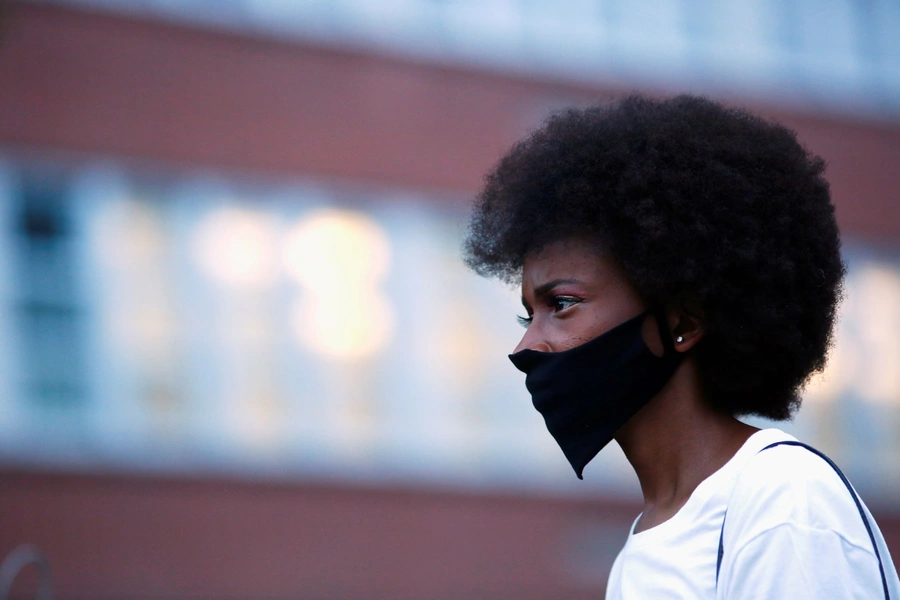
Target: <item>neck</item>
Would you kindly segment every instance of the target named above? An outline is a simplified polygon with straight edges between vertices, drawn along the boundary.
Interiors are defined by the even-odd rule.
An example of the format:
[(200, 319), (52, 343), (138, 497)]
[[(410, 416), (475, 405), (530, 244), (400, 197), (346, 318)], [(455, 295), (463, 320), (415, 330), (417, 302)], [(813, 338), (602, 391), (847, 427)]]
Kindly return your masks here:
[(699, 483), (724, 465), (757, 429), (747, 425), (730, 416), (713, 410), (704, 399), (695, 363), (687, 356), (664, 388), (617, 432), (616, 439), (638, 476), (644, 499), (644, 510), (635, 531), (647, 529), (665, 521), (681, 508)]

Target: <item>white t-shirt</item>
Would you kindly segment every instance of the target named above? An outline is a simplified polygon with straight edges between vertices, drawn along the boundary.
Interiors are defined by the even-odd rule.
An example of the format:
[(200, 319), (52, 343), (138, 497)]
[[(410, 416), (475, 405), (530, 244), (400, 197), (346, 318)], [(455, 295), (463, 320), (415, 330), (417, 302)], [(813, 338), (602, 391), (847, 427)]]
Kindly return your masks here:
[[(633, 526), (625, 545), (614, 562), (607, 587), (606, 600), (683, 599), (734, 600), (757, 599), (884, 599), (883, 585), (873, 547), (853, 498), (835, 471), (823, 459), (802, 447), (780, 446), (759, 452), (773, 442), (796, 439), (775, 428), (754, 433), (730, 461), (699, 484), (683, 507), (669, 521), (635, 534)], [(876, 539), (892, 600), (900, 600), (900, 582), (883, 538), (868, 509), (864, 508)], [(724, 554), (717, 587), (716, 576), (719, 537), (727, 506), (727, 518), (724, 531)]]

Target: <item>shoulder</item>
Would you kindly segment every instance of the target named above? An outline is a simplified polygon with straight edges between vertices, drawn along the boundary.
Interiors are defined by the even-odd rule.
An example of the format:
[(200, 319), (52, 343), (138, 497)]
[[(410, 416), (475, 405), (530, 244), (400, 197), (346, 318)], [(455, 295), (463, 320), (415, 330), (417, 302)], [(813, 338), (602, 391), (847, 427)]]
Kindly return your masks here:
[(729, 524), (740, 525), (744, 538), (775, 528), (787, 525), (812, 530), (830, 531), (838, 534), (852, 544), (869, 547), (868, 537), (861, 520), (860, 511), (850, 491), (837, 472), (825, 459), (806, 448), (798, 446), (782, 445), (760, 451), (748, 458), (737, 478), (728, 511)]
[[(746, 458), (738, 470), (722, 533), (724, 543), (719, 584), (723, 598), (839, 598), (882, 597), (885, 572), (891, 585), (896, 587), (897, 581), (883, 537), (861, 500), (858, 505), (851, 491), (827, 460), (804, 447), (781, 445), (765, 450), (768, 443), (792, 438), (780, 432), (767, 431), (747, 448)], [(871, 538), (865, 522), (871, 527)]]

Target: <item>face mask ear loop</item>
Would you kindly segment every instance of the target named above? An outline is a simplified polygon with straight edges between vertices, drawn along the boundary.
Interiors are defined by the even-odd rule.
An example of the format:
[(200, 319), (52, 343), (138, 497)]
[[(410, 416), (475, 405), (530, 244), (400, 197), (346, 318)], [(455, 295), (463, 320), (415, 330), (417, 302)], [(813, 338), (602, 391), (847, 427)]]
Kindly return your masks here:
[(659, 334), (664, 347), (665, 352), (664, 356), (672, 356), (676, 352), (674, 346), (673, 340), (667, 327), (667, 319), (664, 311), (661, 308), (657, 307), (653, 310), (653, 314), (657, 323)]

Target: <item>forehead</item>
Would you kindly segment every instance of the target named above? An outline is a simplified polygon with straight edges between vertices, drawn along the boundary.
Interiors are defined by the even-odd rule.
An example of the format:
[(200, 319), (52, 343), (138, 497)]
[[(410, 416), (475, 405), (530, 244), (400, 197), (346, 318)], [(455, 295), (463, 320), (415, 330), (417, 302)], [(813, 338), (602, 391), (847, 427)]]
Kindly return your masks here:
[(545, 246), (538, 251), (527, 255), (523, 264), (522, 283), (524, 288), (537, 286), (556, 279), (576, 279), (587, 282), (592, 281), (624, 278), (619, 266), (595, 244), (583, 239), (573, 238), (552, 243)]

